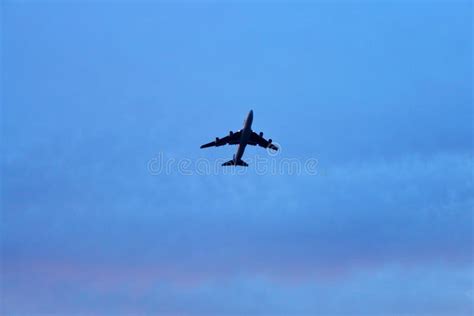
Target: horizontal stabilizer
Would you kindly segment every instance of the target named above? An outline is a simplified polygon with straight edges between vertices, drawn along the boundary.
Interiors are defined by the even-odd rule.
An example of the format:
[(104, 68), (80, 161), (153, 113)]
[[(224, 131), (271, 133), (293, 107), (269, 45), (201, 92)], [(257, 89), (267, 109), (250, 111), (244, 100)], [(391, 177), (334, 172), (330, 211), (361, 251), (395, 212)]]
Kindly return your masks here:
[(247, 163), (242, 160), (241, 160), (236, 163), (235, 162), (234, 160), (230, 160), (230, 161), (223, 163), (222, 166), (242, 166), (247, 167), (248, 165)]
[(223, 163), (222, 166), (231, 166), (235, 165), (234, 160), (230, 160), (230, 161)]

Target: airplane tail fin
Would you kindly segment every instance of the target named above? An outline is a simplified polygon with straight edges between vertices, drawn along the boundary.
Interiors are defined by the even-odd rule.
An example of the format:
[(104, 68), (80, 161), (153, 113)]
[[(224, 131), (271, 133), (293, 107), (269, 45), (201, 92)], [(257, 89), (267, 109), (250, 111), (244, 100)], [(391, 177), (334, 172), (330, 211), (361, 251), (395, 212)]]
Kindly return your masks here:
[(247, 167), (248, 165), (247, 163), (242, 160), (238, 161), (237, 160), (237, 164), (234, 160), (230, 160), (230, 161), (223, 163), (222, 166), (242, 166)]

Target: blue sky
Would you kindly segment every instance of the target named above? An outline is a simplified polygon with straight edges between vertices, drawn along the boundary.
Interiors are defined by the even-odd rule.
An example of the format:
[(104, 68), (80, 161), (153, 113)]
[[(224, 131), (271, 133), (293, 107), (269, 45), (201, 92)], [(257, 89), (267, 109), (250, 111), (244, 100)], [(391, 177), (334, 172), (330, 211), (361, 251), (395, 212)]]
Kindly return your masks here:
[[(4, 315), (471, 315), (474, 309), (473, 228), (473, 184), (472, 3), (468, 1), (261, 3), (240, 2), (225, 4), (206, 2), (159, 3), (105, 2), (5, 2), (1, 3), (2, 67), (1, 299), (0, 310)], [(242, 175), (221, 172), (198, 175), (196, 161), (230, 160), (236, 147), (200, 150), (199, 145), (239, 128), (248, 110), (255, 110), (254, 129), (277, 141), (283, 150), (270, 160), (277, 165), (288, 158), (302, 163), (317, 158), (317, 174), (259, 173), (253, 163)], [(165, 161), (191, 161), (185, 176), (175, 168), (155, 175), (149, 170), (149, 161), (162, 156)], [(249, 147), (243, 160), (270, 157), (264, 149)]]

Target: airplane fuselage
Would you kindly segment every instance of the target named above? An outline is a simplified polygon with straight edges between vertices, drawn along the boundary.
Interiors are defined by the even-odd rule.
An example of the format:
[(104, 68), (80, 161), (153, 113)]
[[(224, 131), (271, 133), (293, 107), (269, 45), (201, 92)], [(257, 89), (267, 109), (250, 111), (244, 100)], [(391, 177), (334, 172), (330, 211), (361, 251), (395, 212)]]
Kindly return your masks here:
[(243, 155), (246, 147), (248, 143), (252, 130), (251, 128), (253, 120), (253, 111), (251, 110), (247, 116), (246, 120), (244, 121), (244, 125), (242, 130), (241, 131), (241, 138), (240, 143), (238, 146), (236, 154), (234, 156), (234, 162), (236, 163), (240, 161), (241, 161)]

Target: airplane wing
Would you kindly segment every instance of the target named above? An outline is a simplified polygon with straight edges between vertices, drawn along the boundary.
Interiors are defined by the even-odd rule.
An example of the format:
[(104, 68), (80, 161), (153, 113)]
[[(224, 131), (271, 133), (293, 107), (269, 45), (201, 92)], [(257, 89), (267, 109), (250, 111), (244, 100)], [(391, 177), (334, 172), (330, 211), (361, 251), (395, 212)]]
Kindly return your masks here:
[(241, 131), (237, 131), (239, 132), (230, 132), (229, 135), (225, 136), (226, 137), (220, 138), (216, 137), (215, 141), (203, 145), (199, 148), (217, 147), (222, 146), (228, 144), (232, 145), (240, 143), (241, 135)]
[(278, 150), (278, 147), (273, 144), (271, 139), (267, 140), (263, 137), (263, 133), (260, 133), (258, 134), (254, 132), (252, 132), (248, 143), (250, 145), (258, 145), (264, 148), (269, 148), (273, 150)]

